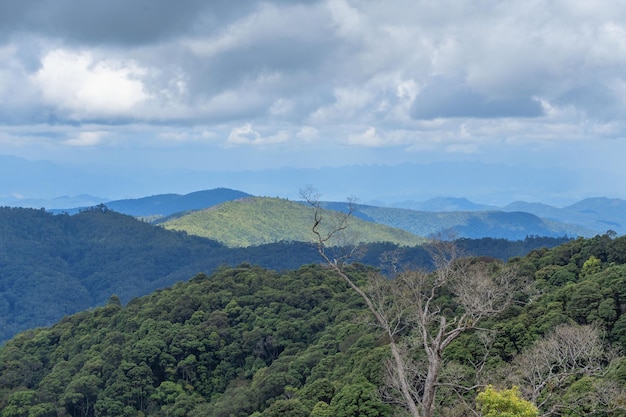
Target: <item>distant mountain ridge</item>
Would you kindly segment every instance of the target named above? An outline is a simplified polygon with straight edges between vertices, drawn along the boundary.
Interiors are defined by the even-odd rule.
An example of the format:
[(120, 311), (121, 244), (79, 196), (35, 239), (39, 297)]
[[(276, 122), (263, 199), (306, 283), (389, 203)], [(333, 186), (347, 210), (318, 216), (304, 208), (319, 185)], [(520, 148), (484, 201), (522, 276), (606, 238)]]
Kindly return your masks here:
[[(121, 213), (141, 218), (147, 218), (154, 220), (169, 216), (173, 214), (202, 209), (240, 198), (251, 197), (251, 195), (241, 191), (224, 188), (217, 188), (210, 190), (204, 190), (182, 195), (173, 193), (156, 195), (139, 198), (108, 201), (103, 202), (108, 208)], [(55, 209), (50, 211), (55, 214), (62, 213), (74, 214), (86, 207), (75, 207), (73, 208)]]
[(391, 207), (398, 208), (402, 208), (420, 211), (446, 212), (461, 211), (477, 211), (498, 210), (498, 207), (489, 205), (479, 204), (473, 202), (464, 197), (436, 197), (422, 202), (412, 201), (408, 201), (392, 204)]
[(598, 233), (603, 233), (608, 230), (612, 230), (619, 234), (626, 234), (626, 201), (615, 198), (598, 197), (596, 198), (587, 198), (576, 203), (559, 209), (545, 204), (517, 202), (504, 207), (502, 211), (525, 211), (549, 219), (579, 225), (592, 230)]
[[(353, 214), (360, 219), (401, 229), (419, 236), (430, 236), (442, 232), (451, 233), (459, 237), (474, 238), (488, 237), (520, 240), (528, 236), (570, 237), (583, 236), (588, 237), (611, 230), (619, 234), (626, 234), (626, 201), (602, 197), (586, 199), (566, 207), (558, 208), (546, 204), (517, 201), (501, 208), (473, 202), (466, 198), (448, 197), (439, 197), (422, 202), (410, 201), (394, 204), (390, 206), (357, 205), (359, 209)], [(152, 221), (163, 221), (182, 216), (189, 212), (204, 209), (242, 198), (254, 197), (250, 193), (224, 188), (218, 188), (185, 194), (163, 194), (140, 198), (111, 201), (104, 203), (107, 207), (119, 212)], [(328, 209), (345, 211), (347, 202), (324, 202)], [(56, 213), (62, 212), (75, 213), (80, 209), (50, 210)]]
[[(464, 197), (437, 197), (421, 202), (409, 200), (389, 205), (360, 205), (361, 209), (355, 215), (365, 220), (399, 228), (421, 236), (427, 236), (444, 231), (451, 231), (461, 237), (477, 238), (488, 237), (518, 240), (530, 235), (560, 237), (591, 236), (612, 230), (619, 234), (626, 234), (626, 200), (602, 197), (584, 199), (574, 204), (560, 208), (541, 203), (517, 201), (502, 207), (476, 203)], [(150, 221), (166, 220), (171, 216), (179, 217), (186, 212), (208, 208), (230, 201), (254, 196), (245, 192), (227, 188), (216, 188), (184, 194), (158, 194), (147, 197), (109, 201), (86, 195), (57, 198), (53, 203), (76, 201), (91, 201), (103, 203), (110, 209)], [(54, 213), (77, 213), (81, 207), (49, 210)], [(20, 200), (32, 203), (28, 207), (43, 207), (44, 201)], [(343, 207), (346, 203), (326, 203), (331, 208)], [(520, 213), (532, 214), (540, 219), (526, 216)]]
[[(483, 211), (419, 211), (410, 209), (356, 205), (354, 216), (370, 221), (405, 230), (420, 236), (428, 237), (440, 234), (448, 234), (461, 238), (470, 238), (474, 239), (486, 237), (513, 240), (522, 240), (528, 236), (536, 236), (559, 237), (591, 236), (598, 234), (593, 230), (581, 226), (569, 224), (553, 220), (543, 219), (531, 213), (523, 212)], [(324, 207), (334, 210), (346, 211), (347, 203), (325, 203)]]
[(225, 202), (247, 197), (253, 197), (250, 194), (240, 191), (224, 188), (215, 188), (217, 189), (199, 191), (183, 195), (173, 194), (158, 195), (136, 199), (130, 199), (111, 201), (106, 204), (109, 208), (119, 212), (137, 217), (152, 216), (160, 216), (165, 217), (175, 213), (198, 210), (217, 205)]

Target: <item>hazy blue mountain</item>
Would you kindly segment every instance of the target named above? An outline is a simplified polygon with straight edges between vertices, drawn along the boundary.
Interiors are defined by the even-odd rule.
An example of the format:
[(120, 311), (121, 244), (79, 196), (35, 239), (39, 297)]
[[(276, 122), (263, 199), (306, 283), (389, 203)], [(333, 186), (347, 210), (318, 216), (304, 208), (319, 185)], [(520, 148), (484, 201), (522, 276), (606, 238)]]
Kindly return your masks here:
[(571, 205), (562, 208), (558, 208), (544, 204), (538, 203), (534, 203), (516, 202), (504, 207), (503, 211), (525, 211), (547, 219), (579, 225), (589, 229), (593, 230), (597, 233), (603, 233), (610, 229), (620, 234), (626, 234), (626, 201), (615, 198), (611, 199), (603, 197), (585, 199)]
[(250, 194), (240, 191), (224, 188), (218, 188), (211, 190), (207, 190), (195, 192), (183, 195), (175, 194), (165, 194), (135, 199), (130, 199), (111, 201), (105, 205), (111, 209), (119, 212), (137, 217), (148, 217), (153, 216), (166, 217), (176, 213), (207, 208), (222, 203), (246, 197), (251, 197)]
[[(609, 181), (596, 181), (596, 173), (567, 168), (539, 168), (522, 164), (515, 166), (460, 161), (452, 162), (410, 163), (395, 165), (364, 165), (310, 168), (284, 168), (241, 171), (213, 171), (210, 166), (191, 166), (185, 169), (143, 167), (139, 161), (114, 167), (59, 164), (43, 161), (29, 161), (18, 157), (0, 156), (0, 204), (15, 196), (23, 198), (49, 199), (64, 195), (93, 194), (113, 200), (169, 193), (185, 194), (192, 191), (222, 187), (241, 190), (257, 196), (276, 196), (293, 199), (299, 199), (299, 190), (311, 184), (321, 192), (324, 200), (341, 201), (352, 195), (362, 201), (379, 201), (388, 205), (400, 201), (425, 201), (442, 195), (459, 196), (488, 205), (503, 205), (513, 201), (540, 201), (551, 205), (571, 204), (585, 195), (619, 195), (624, 191), (621, 185), (611, 185)], [(589, 184), (595, 187), (589, 190)]]
[(90, 207), (105, 203), (109, 200), (107, 199), (85, 194), (83, 194), (76, 196), (62, 196), (50, 199), (7, 199), (5, 203), (10, 206), (17, 206), (27, 208), (44, 208), (48, 210), (56, 210), (63, 209), (67, 207)]
[[(199, 191), (183, 195), (179, 194), (160, 194), (141, 198), (117, 200), (105, 202), (107, 208), (123, 214), (156, 220), (180, 213), (207, 208), (215, 205), (245, 197), (250, 197), (250, 194), (240, 191), (223, 188)], [(48, 210), (54, 214), (62, 213), (73, 214), (77, 213), (82, 209), (89, 206), (74, 206), (71, 208)]]
[(569, 237), (595, 235), (594, 231), (579, 226), (553, 221), (547, 221), (531, 213), (494, 211), (480, 211), (432, 212), (401, 209), (359, 206), (358, 211), (374, 221), (394, 227), (400, 228), (421, 236), (427, 236), (449, 232), (458, 237), (473, 238), (489, 237), (516, 240), (523, 239), (527, 236), (548, 236), (552, 237), (571, 236)]
[(494, 206), (475, 203), (463, 197), (436, 197), (422, 202), (414, 201), (407, 201), (393, 204), (390, 206), (397, 208), (403, 208), (421, 211), (446, 212), (461, 211), (484, 211), (498, 209)]
[[(389, 207), (379, 207), (364, 205), (356, 205), (353, 215), (364, 220), (383, 224), (408, 231), (419, 236), (430, 236), (442, 233), (448, 233), (460, 238), (481, 238), (485, 237), (515, 240), (523, 240), (526, 236), (571, 237), (584, 236), (588, 237), (597, 234), (596, 230), (551, 219), (544, 219), (531, 213), (521, 212), (489, 211), (466, 211), (446, 212), (422, 211)], [(346, 212), (349, 204), (340, 202), (323, 202), (323, 208)]]
[(536, 215), (541, 217), (554, 218), (558, 218), (560, 213), (561, 213), (561, 209), (550, 205), (534, 202), (516, 201), (501, 208), (501, 210), (510, 212), (511, 211), (520, 211), (532, 213)]

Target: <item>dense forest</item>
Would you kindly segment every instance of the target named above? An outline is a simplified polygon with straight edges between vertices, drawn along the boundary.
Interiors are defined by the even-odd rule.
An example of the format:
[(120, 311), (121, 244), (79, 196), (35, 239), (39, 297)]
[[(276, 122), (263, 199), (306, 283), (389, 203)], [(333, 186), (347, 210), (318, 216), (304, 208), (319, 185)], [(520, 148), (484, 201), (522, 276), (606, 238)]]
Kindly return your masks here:
[[(100, 206), (72, 215), (53, 215), (41, 210), (17, 208), (0, 208), (0, 344), (22, 330), (35, 327), (51, 325), (66, 315), (104, 304), (112, 294), (118, 294), (123, 304), (131, 299), (188, 279), (199, 272), (210, 273), (222, 265), (233, 266), (246, 262), (276, 270), (294, 269), (304, 264), (319, 262), (319, 257), (312, 245), (306, 243), (286, 242), (243, 248), (228, 248), (214, 241), (166, 230)], [(523, 241), (513, 242), (487, 239), (461, 241), (468, 253), (487, 254), (504, 259), (524, 254), (534, 248), (544, 246), (553, 247), (565, 239), (530, 238)], [(379, 265), (381, 252), (393, 250), (395, 245), (381, 243), (363, 246), (361, 262), (372, 265)], [(411, 259), (414, 266), (427, 267), (428, 259), (421, 247), (401, 248), (404, 259)]]
[[(394, 394), (388, 371), (390, 341), (375, 323), (362, 299), (331, 270), (317, 263), (281, 273), (243, 263), (235, 267), (222, 267), (210, 275), (198, 274), (189, 281), (132, 300), (125, 306), (113, 295), (104, 306), (65, 317), (52, 327), (22, 332), (0, 348), (0, 407), (2, 417), (17, 416), (362, 416), (390, 416), (405, 410)], [(505, 263), (485, 258), (471, 260), (494, 274), (504, 268), (514, 270), (518, 284), (508, 307), (459, 335), (442, 351), (444, 362), (436, 383), (435, 416), (474, 415), (476, 395), (489, 385), (498, 390), (518, 386), (518, 394), (537, 405), (541, 414), (571, 416), (595, 415), (626, 416), (626, 334), (626, 238), (607, 234), (588, 239), (577, 239), (551, 249), (538, 249)], [(431, 310), (454, 324), (454, 317), (464, 317), (458, 292), (453, 283), (433, 287)], [(397, 336), (413, 354), (414, 363), (428, 363), (419, 338), (407, 320)], [(356, 264), (343, 269), (359, 286), (374, 295), (371, 278), (377, 274), (373, 268)], [(436, 284), (438, 272), (425, 274)], [(414, 376), (416, 385), (422, 379), (418, 368)]]

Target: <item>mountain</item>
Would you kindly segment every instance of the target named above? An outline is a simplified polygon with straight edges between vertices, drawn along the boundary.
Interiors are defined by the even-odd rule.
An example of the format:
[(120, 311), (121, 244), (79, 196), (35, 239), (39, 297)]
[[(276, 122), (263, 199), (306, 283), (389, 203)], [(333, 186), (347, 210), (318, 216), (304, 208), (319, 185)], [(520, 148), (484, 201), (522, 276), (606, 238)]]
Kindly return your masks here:
[(153, 218), (166, 217), (176, 213), (202, 209), (223, 203), (229, 201), (251, 196), (250, 194), (240, 191), (224, 188), (218, 188), (214, 189), (195, 192), (183, 195), (175, 194), (164, 194), (136, 199), (117, 200), (106, 203), (107, 207), (118, 212), (137, 217), (149, 217)]
[[(377, 389), (385, 380), (383, 370), (386, 354), (381, 337), (366, 324), (368, 317), (355, 293), (324, 268), (315, 266), (277, 273), (248, 265), (235, 268), (224, 268), (211, 275), (197, 274), (188, 281), (134, 300), (123, 308), (114, 296), (105, 306), (66, 317), (52, 327), (23, 333), (0, 348), (0, 407), (2, 415), (75, 416), (169, 416), (212, 417), (261, 415), (260, 411), (269, 410), (262, 416), (308, 416), (319, 401), (342, 410), (352, 407), (367, 411), (350, 415), (389, 417), (391, 408), (378, 397)], [(349, 414), (329, 413), (338, 416)]]
[(105, 303), (112, 294), (117, 294), (123, 302), (185, 279), (199, 272), (211, 272), (222, 265), (236, 265), (244, 261), (275, 269), (294, 268), (306, 263), (318, 261), (319, 256), (311, 245), (291, 245), (288, 251), (283, 247), (260, 247), (252, 249), (230, 249), (214, 241), (167, 230), (101, 207), (83, 211), (75, 215), (53, 215), (42, 210), (0, 207), (0, 343), (18, 331), (33, 327), (49, 325), (66, 315)]
[(626, 201), (621, 199), (613, 198), (600, 197), (585, 199), (571, 205), (559, 208), (539, 203), (534, 203), (516, 202), (504, 207), (503, 211), (525, 211), (549, 219), (581, 226), (594, 231), (596, 233), (603, 233), (610, 229), (620, 234), (626, 234)]
[[(124, 304), (135, 297), (172, 285), (199, 272), (210, 273), (223, 266), (234, 266), (245, 262), (277, 270), (293, 269), (305, 264), (319, 263), (320, 259), (314, 244), (299, 242), (280, 242), (245, 248), (228, 248), (215, 241), (168, 230), (100, 206), (71, 215), (53, 215), (43, 210), (0, 207), (0, 343), (22, 330), (51, 324), (68, 314), (102, 305), (115, 293)], [(553, 247), (564, 240), (545, 238), (534, 238), (516, 242), (487, 239), (474, 241), (466, 240), (459, 242), (465, 253), (480, 256), (490, 256), (505, 260), (515, 256), (521, 256), (538, 247)], [(380, 266), (382, 253), (397, 252), (400, 264), (409, 264), (426, 269), (431, 267), (430, 257), (422, 246), (399, 247), (390, 243), (363, 245), (356, 260), (364, 264)], [(390, 228), (368, 224), (377, 230)]]
[[(378, 207), (363, 205), (356, 205), (353, 215), (361, 219), (386, 225), (404, 230), (419, 236), (429, 237), (441, 234), (449, 234), (461, 238), (499, 238), (513, 240), (522, 240), (528, 236), (570, 237), (583, 236), (592, 236), (598, 233), (594, 230), (579, 226), (553, 220), (543, 219), (531, 213), (519, 212), (489, 211), (435, 212), (385, 207)], [(322, 205), (328, 209), (346, 212), (348, 208), (348, 203), (327, 202)]]
[[(223, 267), (210, 274), (194, 274), (191, 279), (134, 299), (124, 306), (115, 295), (105, 305), (64, 317), (51, 326), (22, 332), (0, 347), (0, 405), (2, 416), (158, 416), (212, 417), (235, 416), (275, 417), (282, 416), (387, 416), (407, 414), (393, 395), (393, 378), (389, 378), (390, 338), (380, 327), (372, 325), (373, 318), (362, 299), (329, 268), (315, 264), (278, 272), (244, 264), (231, 268)], [(618, 415), (626, 394), (625, 356), (626, 336), (625, 290), (622, 278), (626, 275), (626, 237), (615, 238), (605, 235), (587, 239), (577, 239), (550, 250), (544, 249), (510, 262), (522, 287), (515, 294), (515, 303), (487, 320), (465, 315), (465, 308), (486, 285), (459, 292), (458, 280), (417, 280), (425, 274), (403, 274), (403, 280), (372, 280), (372, 269), (358, 264), (343, 270), (359, 285), (377, 281), (370, 294), (377, 312), (399, 328), (392, 334), (410, 350), (401, 363), (420, 364), (411, 370), (410, 388), (419, 388), (424, 376), (425, 348), (421, 335), (446, 325), (459, 333), (447, 332), (449, 342), (438, 352), (445, 358), (438, 374), (434, 406), (436, 415), (470, 415), (475, 411), (476, 395), (485, 384), (520, 387), (508, 393), (521, 393), (536, 400), (541, 416), (556, 411), (568, 415)], [(476, 259), (470, 265), (489, 267), (477, 271), (487, 277), (502, 270), (498, 261)], [(406, 281), (413, 284), (403, 292), (384, 292)], [(425, 320), (432, 327), (420, 329), (404, 319)], [(399, 312), (396, 296), (428, 302), (407, 302)], [(493, 408), (519, 401), (508, 396)], [(469, 326), (480, 326), (480, 330), (464, 331)], [(528, 415), (538, 415), (528, 407)], [(417, 314), (427, 312), (426, 320)]]
[[(15, 207), (32, 208), (44, 208), (54, 213), (66, 212), (75, 213), (79, 211), (79, 207), (92, 207), (101, 204), (108, 203), (108, 199), (85, 194), (82, 194), (77, 196), (64, 196), (48, 199), (16, 198), (6, 199), (4, 204)], [(67, 207), (73, 207), (73, 209), (64, 209)]]
[(391, 207), (398, 208), (404, 208), (419, 211), (446, 212), (465, 211), (480, 211), (495, 210), (498, 208), (490, 205), (478, 204), (473, 202), (463, 197), (436, 197), (422, 202), (412, 201), (408, 201), (392, 204)]
[(489, 205), (503, 205), (513, 201), (540, 201), (553, 205), (568, 204), (590, 195), (624, 195), (624, 186), (606, 180), (606, 174), (571, 168), (539, 168), (523, 164), (514, 166), (473, 162), (450, 162), (412, 163), (389, 165), (320, 166), (316, 168), (282, 168), (258, 170), (212, 170), (210, 166), (191, 166), (183, 168), (153, 167), (132, 163), (116, 166), (65, 164), (29, 160), (0, 154), (0, 205), (15, 197), (33, 199), (48, 199), (63, 195), (97, 194), (112, 200), (174, 192), (181, 193), (220, 187), (242, 190), (254, 195), (279, 196), (294, 199), (299, 198), (299, 190), (310, 183), (323, 193), (323, 200), (339, 202), (352, 195), (363, 201), (380, 201), (388, 205), (398, 201), (421, 201), (443, 195), (460, 196)]
[[(114, 210), (121, 213), (144, 219), (148, 219), (154, 221), (179, 213), (206, 208), (228, 201), (251, 196), (250, 194), (240, 191), (224, 188), (217, 188), (210, 190), (204, 190), (182, 195), (173, 193), (167, 194), (160, 194), (141, 198), (104, 201), (91, 205), (105, 204), (107, 208)], [(64, 213), (71, 214), (75, 214), (90, 205), (76, 206), (65, 205), (66, 208), (48, 210), (52, 213), (59, 214)]]
[[(299, 203), (277, 198), (253, 197), (228, 202), (203, 210), (194, 212), (160, 223), (165, 229), (184, 231), (190, 234), (213, 239), (231, 247), (243, 247), (285, 241), (313, 242), (311, 228), (313, 224), (314, 210)], [(391, 242), (405, 246), (414, 246), (423, 243), (424, 239), (405, 231), (379, 224), (353, 219), (348, 232), (355, 235), (355, 241), (349, 240), (347, 244), (375, 242)], [(332, 219), (332, 212), (327, 215)]]

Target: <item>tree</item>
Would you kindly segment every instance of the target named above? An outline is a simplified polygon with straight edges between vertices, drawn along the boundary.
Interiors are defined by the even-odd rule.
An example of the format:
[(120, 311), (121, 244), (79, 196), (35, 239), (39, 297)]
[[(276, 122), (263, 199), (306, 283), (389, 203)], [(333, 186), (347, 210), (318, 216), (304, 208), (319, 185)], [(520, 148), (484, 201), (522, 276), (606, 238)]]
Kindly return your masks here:
[[(318, 193), (310, 187), (300, 193), (315, 210), (312, 229), (320, 256), (331, 269), (353, 290), (360, 296), (373, 316), (388, 338), (392, 357), (389, 368), (391, 386), (398, 395), (401, 404), (414, 417), (431, 417), (435, 414), (436, 396), (445, 349), (464, 332), (477, 328), (481, 319), (501, 313), (511, 302), (517, 277), (514, 270), (499, 264), (458, 258), (454, 243), (447, 241), (433, 242), (429, 248), (436, 270), (432, 273), (412, 270), (398, 273), (392, 280), (377, 273), (371, 273), (368, 278), (369, 288), (364, 290), (356, 282), (347, 265), (358, 246), (355, 242), (346, 246), (348, 250), (338, 257), (329, 255), (328, 250), (330, 242), (339, 236), (345, 245), (345, 237), (354, 208), (352, 201), (346, 213), (328, 213), (322, 209)], [(444, 292), (453, 299), (458, 308), (449, 315), (444, 314), (444, 307), (440, 301)], [(412, 351), (417, 346), (422, 356), (425, 357), (425, 366), (419, 363)]]
[[(578, 406), (572, 399), (577, 389), (575, 381), (580, 385), (585, 381), (589, 382), (589, 390), (585, 385), (584, 392), (588, 395), (595, 391), (598, 384), (592, 384), (593, 377), (601, 376), (604, 372), (606, 364), (610, 362), (615, 352), (605, 347), (599, 329), (593, 325), (587, 325), (568, 324), (558, 326), (554, 331), (535, 343), (532, 347), (516, 357), (513, 363), (513, 368), (509, 375), (509, 379), (522, 387), (523, 394), (544, 411), (545, 415), (553, 414), (559, 415), (564, 411)], [(621, 389), (618, 397), (617, 393), (614, 398), (624, 398), (624, 393)], [(588, 404), (594, 402), (587, 396), (584, 401)], [(605, 400), (596, 398), (599, 404)], [(569, 395), (564, 394), (569, 387)]]
[(510, 389), (498, 391), (489, 385), (485, 390), (479, 393), (476, 399), (477, 407), (483, 417), (538, 417), (538, 409), (534, 404), (521, 398), (520, 392), (518, 387), (514, 386)]

